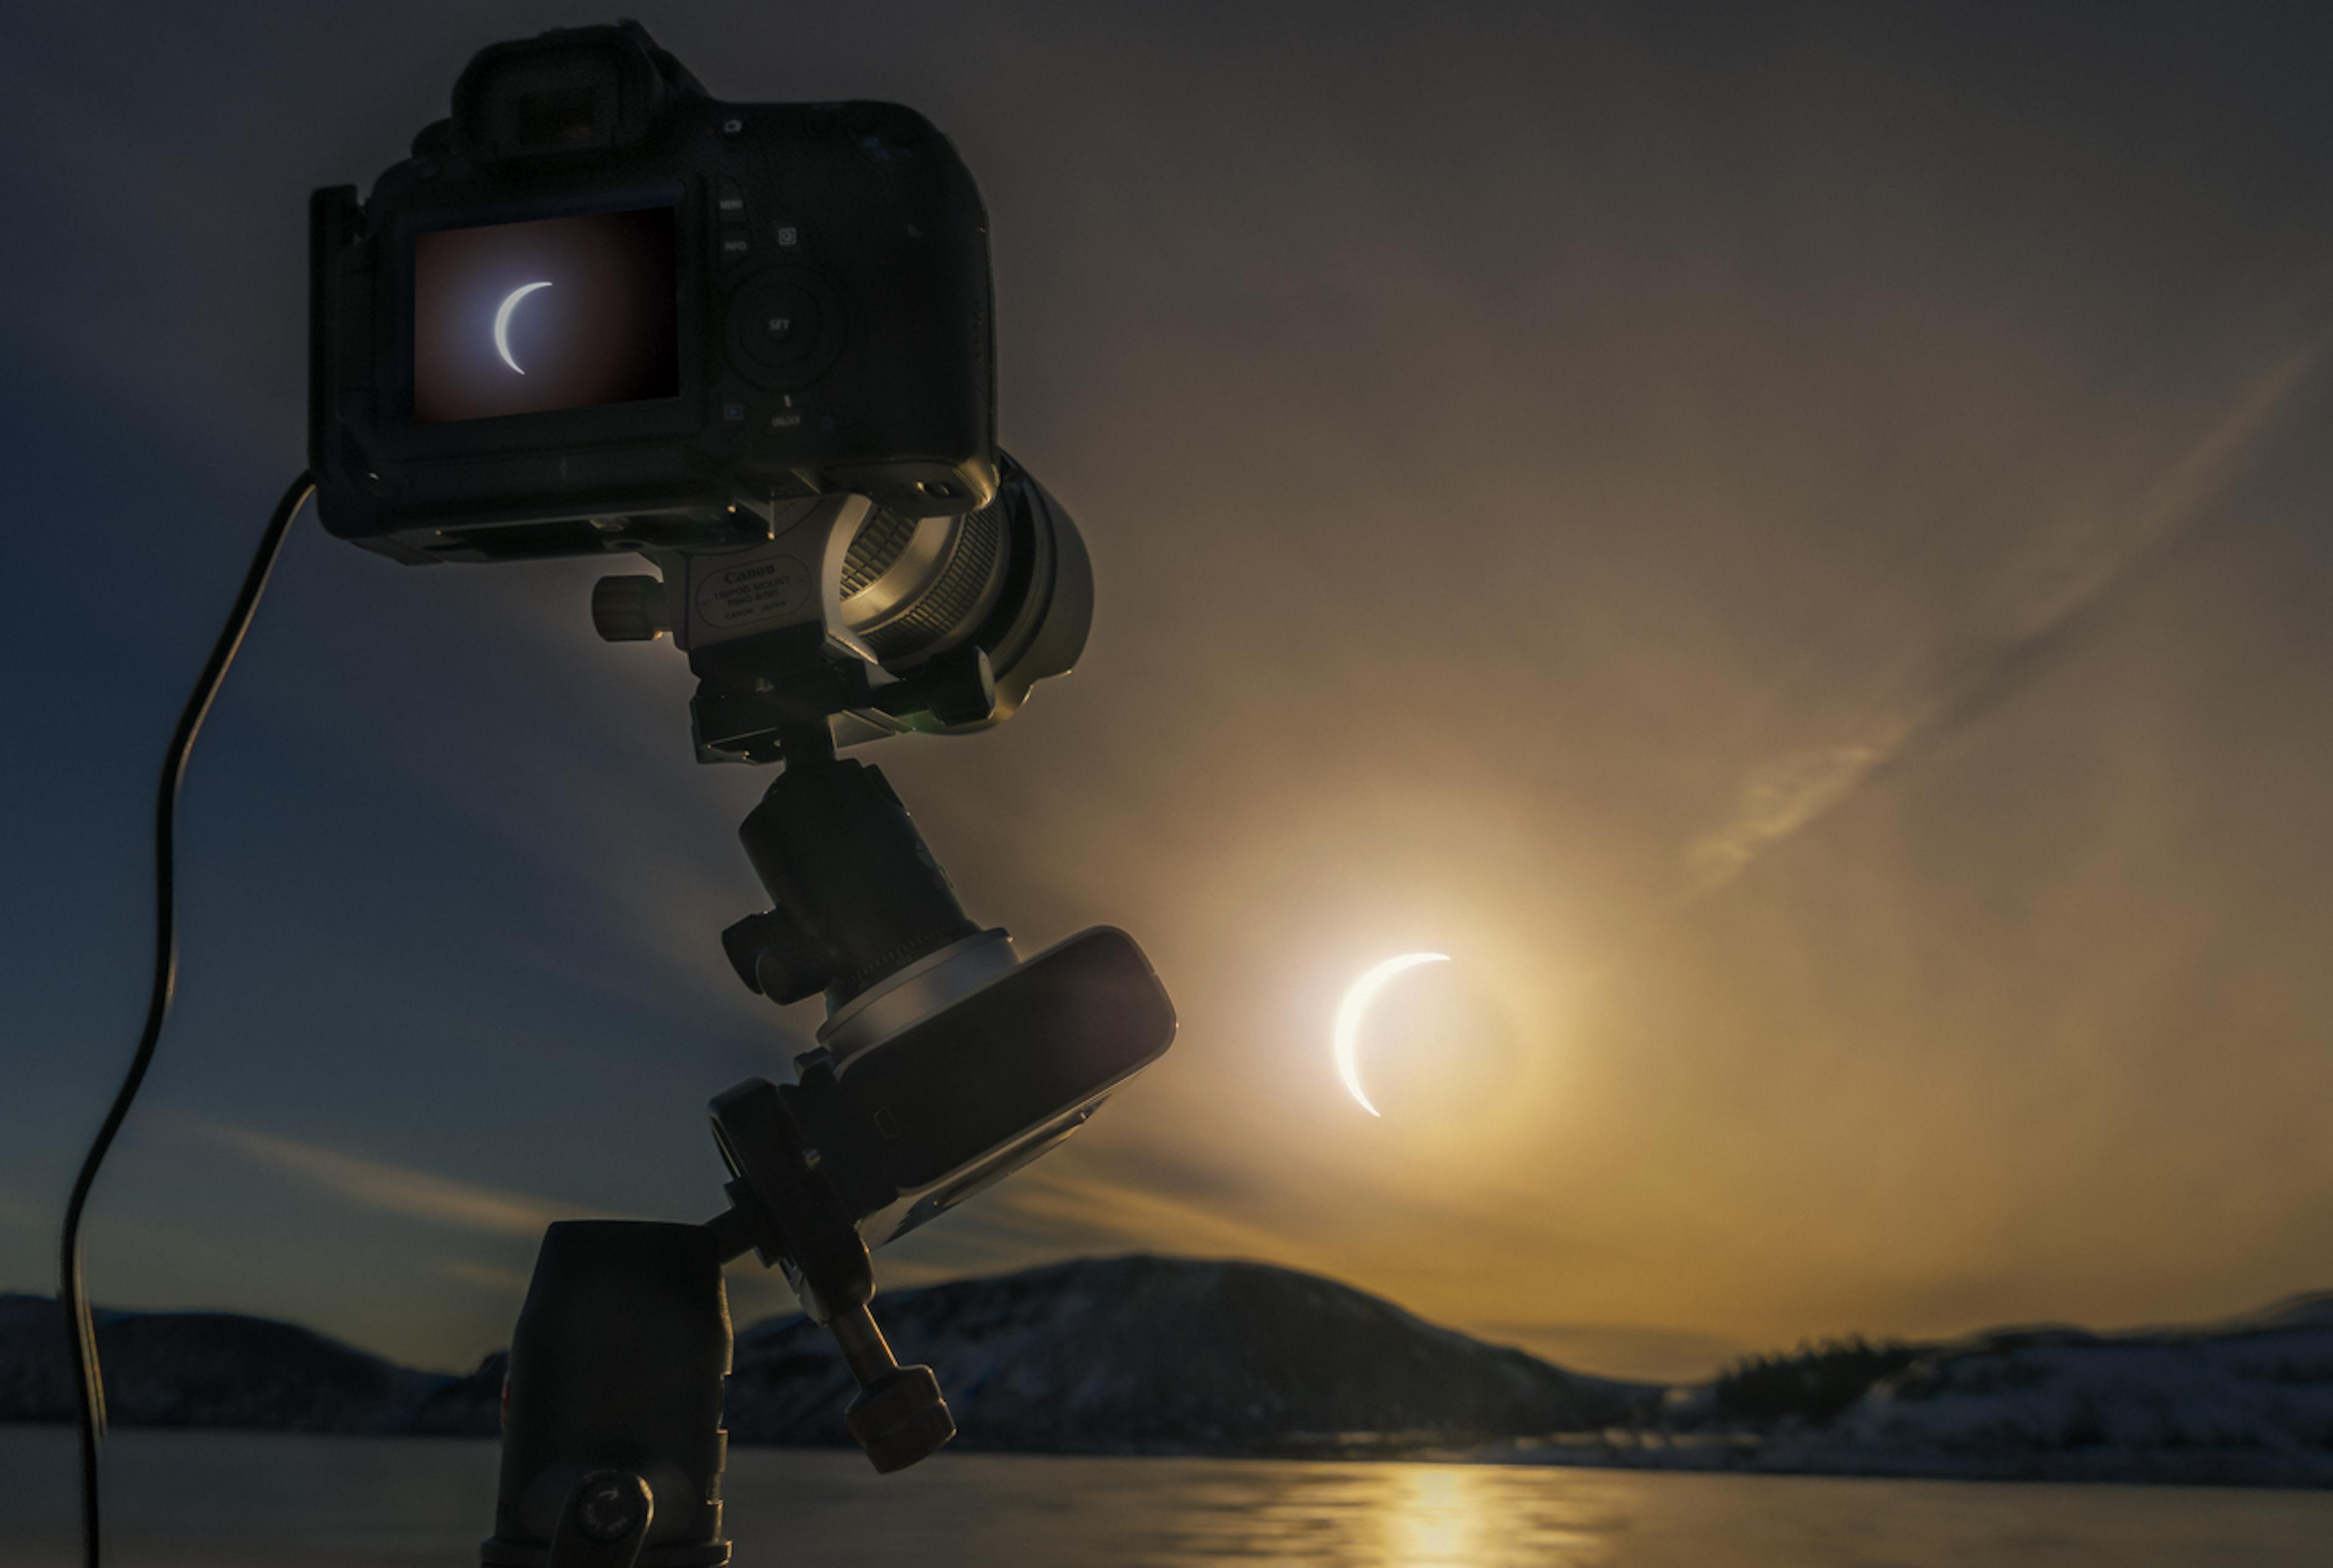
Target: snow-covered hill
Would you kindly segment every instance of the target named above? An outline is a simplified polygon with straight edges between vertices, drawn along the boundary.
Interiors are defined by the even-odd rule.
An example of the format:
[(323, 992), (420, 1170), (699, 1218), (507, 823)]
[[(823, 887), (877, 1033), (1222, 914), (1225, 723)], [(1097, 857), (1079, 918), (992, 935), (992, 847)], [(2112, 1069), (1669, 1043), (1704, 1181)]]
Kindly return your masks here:
[[(1489, 1346), (1330, 1280), (1265, 1265), (1138, 1256), (1074, 1262), (1002, 1277), (956, 1282), (883, 1297), (877, 1312), (901, 1361), (927, 1362), (938, 1371), (965, 1447), (1058, 1451), (1256, 1453), (1399, 1451), (1626, 1423), (1650, 1408), (1653, 1389), (1571, 1373), (1515, 1350)], [(766, 1323), (740, 1334), (727, 1418), (740, 1441), (839, 1442), (850, 1384), (823, 1331), (798, 1318)]]
[[(875, 1307), (901, 1359), (936, 1367), (968, 1447), (1075, 1451), (1271, 1453), (1342, 1451), (1390, 1452), (1630, 1421), (1656, 1390), (1572, 1374), (1516, 1351), (1486, 1345), (1334, 1282), (1264, 1265), (1131, 1257), (1085, 1262), (883, 1295)], [(99, 1332), (113, 1419), (123, 1425), (241, 1426), (341, 1432), (494, 1432), (501, 1357), (463, 1378), (409, 1371), (293, 1325), (222, 1313), (106, 1313)], [(825, 1331), (792, 1315), (741, 1332), (725, 1417), (734, 1442), (826, 1445), (850, 1441), (841, 1416), (853, 1390)], [(0, 1296), (0, 1420), (68, 1420), (72, 1401), (57, 1308), (43, 1297)]]
[[(154, 1313), (100, 1312), (98, 1333), (110, 1422), (122, 1426), (214, 1427), (352, 1433), (492, 1431), (501, 1372), (462, 1378), (410, 1371), (299, 1326), (260, 1318), (221, 1313)], [(74, 1404), (60, 1309), (50, 1298), (0, 1294), (0, 1420), (61, 1421), (72, 1419)]]
[(2203, 1327), (2110, 1335), (2058, 1327), (1997, 1331), (1925, 1350), (1907, 1369), (1877, 1383), (1825, 1433), (1804, 1442), (1810, 1461), (1876, 1454), (1924, 1472), (2066, 1478), (2117, 1477), (2333, 1486), (2333, 1292), (2300, 1297), (2253, 1316)]
[[(2206, 1325), (2106, 1334), (2058, 1325), (2000, 1329), (1946, 1342), (1887, 1348), (1826, 1346), (1761, 1362), (1728, 1380), (1671, 1391), (1659, 1419), (1644, 1429), (1528, 1445), (1513, 1457), (1649, 1467), (1989, 1478), (2333, 1486), (2333, 1292), (2294, 1298), (2265, 1312)], [(1842, 1369), (1858, 1367), (1863, 1376), (1842, 1389)]]
[[(1726, 1400), (1723, 1383), (1667, 1391), (1581, 1375), (1430, 1323), (1336, 1282), (1265, 1265), (1136, 1257), (1086, 1261), (884, 1295), (876, 1309), (901, 1359), (936, 1367), (968, 1448), (1077, 1452), (1388, 1455), (1429, 1452), (1519, 1461), (1870, 1474), (2333, 1486), (2333, 1294), (2303, 1297), (2254, 1316), (2201, 1327), (2106, 1335), (2059, 1327), (1998, 1330), (1948, 1343), (1779, 1358), (1761, 1371), (1760, 1404)], [(113, 1418), (123, 1425), (245, 1426), (317, 1431), (493, 1433), (502, 1358), (462, 1377), (410, 1371), (293, 1325), (226, 1313), (104, 1313), (100, 1329)], [(739, 1443), (841, 1444), (850, 1385), (822, 1329), (787, 1316), (741, 1332), (725, 1419)], [(0, 1420), (64, 1421), (72, 1409), (58, 1309), (45, 1298), (0, 1295)]]

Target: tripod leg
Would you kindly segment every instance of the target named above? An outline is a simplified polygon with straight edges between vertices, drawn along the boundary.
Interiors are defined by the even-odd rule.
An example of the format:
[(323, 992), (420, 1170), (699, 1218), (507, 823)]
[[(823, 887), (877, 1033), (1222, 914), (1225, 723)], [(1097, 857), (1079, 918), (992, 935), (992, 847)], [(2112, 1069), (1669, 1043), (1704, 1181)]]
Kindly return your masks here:
[(549, 1568), (555, 1542), (565, 1563), (624, 1568), (623, 1552), (648, 1548), (662, 1568), (712, 1568), (728, 1561), (730, 1544), (722, 1537), (719, 1488), (727, 1438), (720, 1424), (724, 1380), (731, 1365), (731, 1329), (715, 1243), (701, 1226), (577, 1220), (549, 1227), (512, 1342), (494, 1535), (480, 1548), (483, 1568)]

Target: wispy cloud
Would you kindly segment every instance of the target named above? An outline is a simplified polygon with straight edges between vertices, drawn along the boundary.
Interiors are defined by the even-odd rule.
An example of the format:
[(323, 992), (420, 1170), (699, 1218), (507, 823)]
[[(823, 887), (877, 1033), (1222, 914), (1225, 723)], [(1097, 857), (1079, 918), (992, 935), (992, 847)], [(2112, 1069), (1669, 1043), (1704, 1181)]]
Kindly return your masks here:
[(430, 1172), (351, 1155), (207, 1118), (183, 1117), (179, 1122), (196, 1135), (259, 1164), (290, 1173), (323, 1190), (370, 1209), (490, 1235), (535, 1236), (552, 1221), (572, 1217), (573, 1210), (551, 1200), (459, 1180)]
[(1019, 1179), (1026, 1185), (1013, 1194), (1015, 1209), (1040, 1221), (1050, 1234), (1079, 1234), (1104, 1246), (1160, 1247), (1191, 1255), (1239, 1256), (1293, 1262), (1291, 1238), (1277, 1230), (1252, 1223), (1209, 1206), (1189, 1202), (1111, 1178), (1097, 1170), (1080, 1170), (1076, 1174), (1023, 1171)]
[(2127, 503), (2069, 518), (2006, 574), (1980, 628), (1939, 662), (1916, 686), (1834, 744), (1788, 752), (1751, 771), (1724, 824), (1692, 845), (1686, 855), (1690, 893), (1706, 893), (1731, 881), (1762, 854), (1822, 819), (1868, 784), (1903, 764), (1925, 744), (1950, 732), (2002, 702), (2119, 585), (2175, 538), (2208, 515), (2208, 503), (2244, 470), (2285, 404), (2326, 358), (2333, 335), (2320, 334), (2256, 378), (2237, 402)]
[(946, 1220), (878, 1255), (878, 1275), (887, 1288), (1014, 1269), (1070, 1256), (1151, 1250), (1192, 1256), (1266, 1259), (1295, 1266), (1330, 1267), (1325, 1260), (1308, 1260), (1300, 1239), (1223, 1212), (1217, 1207), (1169, 1197), (1081, 1163), (1060, 1162), (1059, 1158), (1017, 1174), (1010, 1184), (962, 1207)]
[(1763, 851), (1816, 822), (1855, 792), (1883, 763), (1899, 755), (1916, 731), (1916, 722), (1898, 719), (1868, 731), (1863, 738), (1832, 746), (1800, 749), (1784, 755), (1755, 768), (1740, 790), (1733, 816), (1721, 829), (1692, 845), (1687, 857), (1693, 891), (1709, 891), (1733, 880)]

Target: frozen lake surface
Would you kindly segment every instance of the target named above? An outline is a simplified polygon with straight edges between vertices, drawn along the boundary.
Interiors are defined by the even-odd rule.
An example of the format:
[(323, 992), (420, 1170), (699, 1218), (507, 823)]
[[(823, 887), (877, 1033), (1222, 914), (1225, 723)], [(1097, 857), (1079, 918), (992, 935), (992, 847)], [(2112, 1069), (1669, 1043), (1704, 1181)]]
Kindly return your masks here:
[[(1488, 1466), (1052, 1457), (945, 1454), (902, 1476), (878, 1478), (854, 1451), (734, 1450), (727, 1477), (728, 1527), (741, 1568), (945, 1563), (951, 1568), (1086, 1568), (1228, 1563), (1423, 1568), (2081, 1568), (2323, 1564), (2333, 1533), (2333, 1493), (1752, 1477)], [(484, 1441), (128, 1430), (109, 1442), (110, 1561), (120, 1568), (467, 1568), (491, 1524), (496, 1448)], [(72, 1568), (75, 1558), (71, 1430), (62, 1428), (0, 1427), (0, 1560), (14, 1568)]]

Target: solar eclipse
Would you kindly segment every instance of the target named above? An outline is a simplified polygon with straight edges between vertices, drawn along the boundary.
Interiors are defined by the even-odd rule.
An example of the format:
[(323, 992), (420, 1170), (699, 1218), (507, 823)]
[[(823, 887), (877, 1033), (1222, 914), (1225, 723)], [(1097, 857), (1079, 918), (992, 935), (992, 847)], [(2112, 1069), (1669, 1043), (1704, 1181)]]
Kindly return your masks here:
[(420, 231), (412, 240), (412, 420), (427, 424), (674, 398), (682, 392), (677, 209), (660, 207)]
[(549, 281), (539, 281), (524, 284), (514, 290), (503, 300), (494, 317), (493, 334), (497, 352), (511, 370), (522, 375), (525, 373), (512, 354), (508, 340), (509, 324), (515, 306), (529, 294), (553, 286)]
[(1332, 1032), (1332, 1054), (1339, 1077), (1358, 1104), (1374, 1117), (1382, 1115), (1369, 1099), (1360, 1077), (1358, 1062), (1359, 1039), (1370, 1004), (1386, 984), (1405, 971), (1422, 965), (1449, 961), (1446, 954), (1417, 952), (1388, 958), (1369, 968), (1349, 988), (1339, 1008)]

